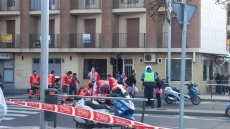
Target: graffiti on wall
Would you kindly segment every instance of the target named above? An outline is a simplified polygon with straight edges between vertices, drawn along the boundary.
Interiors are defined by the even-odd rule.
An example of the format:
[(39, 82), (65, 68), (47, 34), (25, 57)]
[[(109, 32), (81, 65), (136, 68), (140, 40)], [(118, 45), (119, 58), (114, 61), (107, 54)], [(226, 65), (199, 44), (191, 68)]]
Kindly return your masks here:
[(28, 69), (17, 69), (15, 72), (15, 76), (21, 79), (24, 79), (29, 78), (29, 74)]

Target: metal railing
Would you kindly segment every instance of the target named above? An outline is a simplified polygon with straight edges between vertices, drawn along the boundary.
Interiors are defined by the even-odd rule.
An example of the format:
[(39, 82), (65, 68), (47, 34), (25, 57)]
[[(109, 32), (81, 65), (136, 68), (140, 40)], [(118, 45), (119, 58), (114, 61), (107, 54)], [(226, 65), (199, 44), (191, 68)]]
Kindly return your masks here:
[[(30, 46), (28, 47), (33, 48), (41, 48), (41, 43), (42, 45), (41, 40), (41, 34), (30, 34), (29, 39), (30, 37), (29, 42)], [(60, 48), (60, 35), (58, 34), (50, 34), (49, 37), (49, 48)]]
[(144, 0), (113, 0), (113, 7), (114, 9), (125, 8), (144, 8)]
[(0, 0), (0, 11), (19, 11), (20, 9), (20, 0)]
[(101, 4), (102, 4), (101, 0), (71, 0), (70, 3), (71, 10), (84, 9), (101, 9)]
[(20, 48), (20, 34), (9, 34), (13, 36), (12, 37), (11, 41), (5, 42), (3, 39), (2, 41), (2, 37), (0, 34), (0, 48)]
[(81, 33), (77, 33), (79, 34), (70, 34), (70, 42), (69, 47), (72, 48), (101, 48), (101, 40), (102, 42), (101, 37), (102, 37), (100, 33), (91, 33), (89, 38), (87, 41), (84, 37), (85, 34)]
[(144, 48), (146, 45), (146, 40), (145, 35), (146, 37), (145, 33), (115, 33), (113, 34), (112, 45), (113, 43), (112, 47), (115, 48)]
[[(142, 111), (141, 122), (144, 122), (144, 116), (145, 114), (146, 102), (149, 100), (145, 98), (130, 98), (116, 97), (108, 97), (94, 96), (86, 96), (72, 95), (64, 95), (66, 96), (70, 97), (83, 98), (99, 99), (103, 99), (118, 100), (125, 100), (138, 101), (142, 101), (143, 103), (143, 107)], [(57, 94), (59, 96), (63, 96), (63, 95)], [(152, 101), (154, 101), (154, 99), (149, 99)]]
[[(167, 32), (162, 32), (164, 33), (158, 33), (157, 36), (157, 47), (160, 48), (167, 48), (167, 43), (168, 37)], [(172, 33), (171, 42), (172, 48), (181, 48), (182, 36), (182, 34), (180, 33), (176, 34), (178, 33)]]
[[(33, 11), (40, 11), (41, 9), (41, 0), (30, 0), (30, 10)], [(59, 0), (49, 0), (49, 9), (52, 10), (59, 10), (60, 9)]]

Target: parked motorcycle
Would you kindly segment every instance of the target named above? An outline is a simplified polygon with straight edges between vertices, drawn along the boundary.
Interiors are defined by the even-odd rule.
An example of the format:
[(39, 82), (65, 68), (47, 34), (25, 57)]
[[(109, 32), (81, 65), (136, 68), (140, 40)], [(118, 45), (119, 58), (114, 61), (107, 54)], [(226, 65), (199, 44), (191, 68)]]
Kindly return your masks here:
[(230, 117), (230, 105), (228, 105), (225, 110), (225, 115), (228, 117)]
[[(117, 116), (132, 120), (136, 120), (133, 117), (134, 112), (135, 108), (133, 102), (129, 100), (113, 100), (115, 111), (114, 115)], [(81, 108), (92, 110), (94, 110), (105, 113), (109, 114), (110, 108), (108, 105), (104, 104), (99, 104), (98, 102), (89, 100), (87, 101), (86, 102), (84, 98), (79, 99), (81, 100), (76, 101), (76, 104), (74, 104), (76, 107)], [(75, 116), (73, 119), (76, 123), (76, 127), (79, 128), (87, 129), (96, 128), (104, 128), (119, 127), (116, 125), (108, 124), (104, 124), (96, 122), (97, 121), (92, 121), (80, 118)], [(121, 93), (120, 95), (114, 94), (109, 95), (112, 97), (121, 97), (130, 98), (129, 94), (126, 91), (121, 84), (117, 87), (121, 89)], [(122, 127), (123, 129), (127, 127)]]
[[(191, 102), (195, 105), (199, 105), (201, 101), (201, 99), (198, 94), (198, 90), (197, 87), (198, 85), (194, 83), (191, 80), (190, 83), (184, 84), (186, 85), (188, 90), (189, 90), (188, 95), (186, 95), (184, 96), (184, 100), (191, 100)], [(164, 90), (165, 94), (165, 101), (167, 104), (171, 104), (175, 101), (180, 101), (180, 91), (174, 87), (168, 86), (167, 88), (166, 86)]]

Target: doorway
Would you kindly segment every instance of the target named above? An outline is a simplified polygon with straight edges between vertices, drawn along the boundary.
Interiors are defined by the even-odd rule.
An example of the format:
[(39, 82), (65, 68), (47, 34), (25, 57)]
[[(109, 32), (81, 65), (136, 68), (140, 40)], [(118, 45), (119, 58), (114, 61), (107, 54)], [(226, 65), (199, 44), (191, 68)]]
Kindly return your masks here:
[[(118, 62), (118, 70), (120, 73), (121, 75), (123, 72), (123, 59), (119, 59)], [(114, 63), (115, 65), (113, 65), (113, 76), (116, 77), (116, 71), (117, 73), (116, 69), (116, 59), (114, 59)]]

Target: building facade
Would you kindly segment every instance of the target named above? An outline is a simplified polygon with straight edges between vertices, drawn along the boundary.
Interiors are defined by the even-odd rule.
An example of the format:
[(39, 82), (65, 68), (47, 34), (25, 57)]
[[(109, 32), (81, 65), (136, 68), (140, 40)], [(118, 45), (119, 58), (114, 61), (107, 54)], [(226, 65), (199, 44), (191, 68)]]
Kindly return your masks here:
[[(137, 73), (136, 77), (138, 82), (137, 85), (141, 91), (141, 81), (140, 77), (147, 64), (152, 66), (154, 70), (158, 72), (161, 78), (166, 78), (167, 58), (167, 22), (162, 23), (154, 22), (144, 7), (143, 0), (50, 0), (49, 43), (50, 50), (49, 71), (55, 70), (56, 75), (61, 75), (70, 70), (77, 73), (82, 85), (87, 84), (86, 76), (93, 66), (97, 69), (103, 79), (106, 79), (106, 74), (113, 74), (115, 67), (110, 64), (110, 57), (114, 57), (117, 52), (122, 53), (122, 58), (118, 62), (118, 70), (129, 75), (131, 70), (135, 69)], [(41, 0), (1, 0), (0, 7), (0, 34), (8, 34), (12, 35), (12, 41), (1, 40), (0, 49), (0, 72), (3, 76), (3, 81), (6, 88), (13, 89), (26, 89), (29, 85), (29, 77), (35, 69), (40, 75), (40, 47), (42, 43), (40, 42), (41, 24)], [(198, 7), (194, 16), (188, 27), (187, 44), (186, 75), (186, 81), (192, 80), (200, 84), (206, 81), (204, 75), (206, 68), (203, 64), (207, 59), (213, 62), (216, 55), (226, 55), (226, 10), (219, 6), (215, 5), (215, 2), (206, 2), (210, 0), (194, 0), (189, 3)], [(182, 32), (179, 23), (173, 15), (172, 22), (172, 76), (171, 74), (172, 83), (179, 84), (180, 78), (181, 38)], [(201, 93), (206, 93), (206, 87), (200, 87)], [(86, 39), (87, 34), (90, 35), (90, 40)]]

